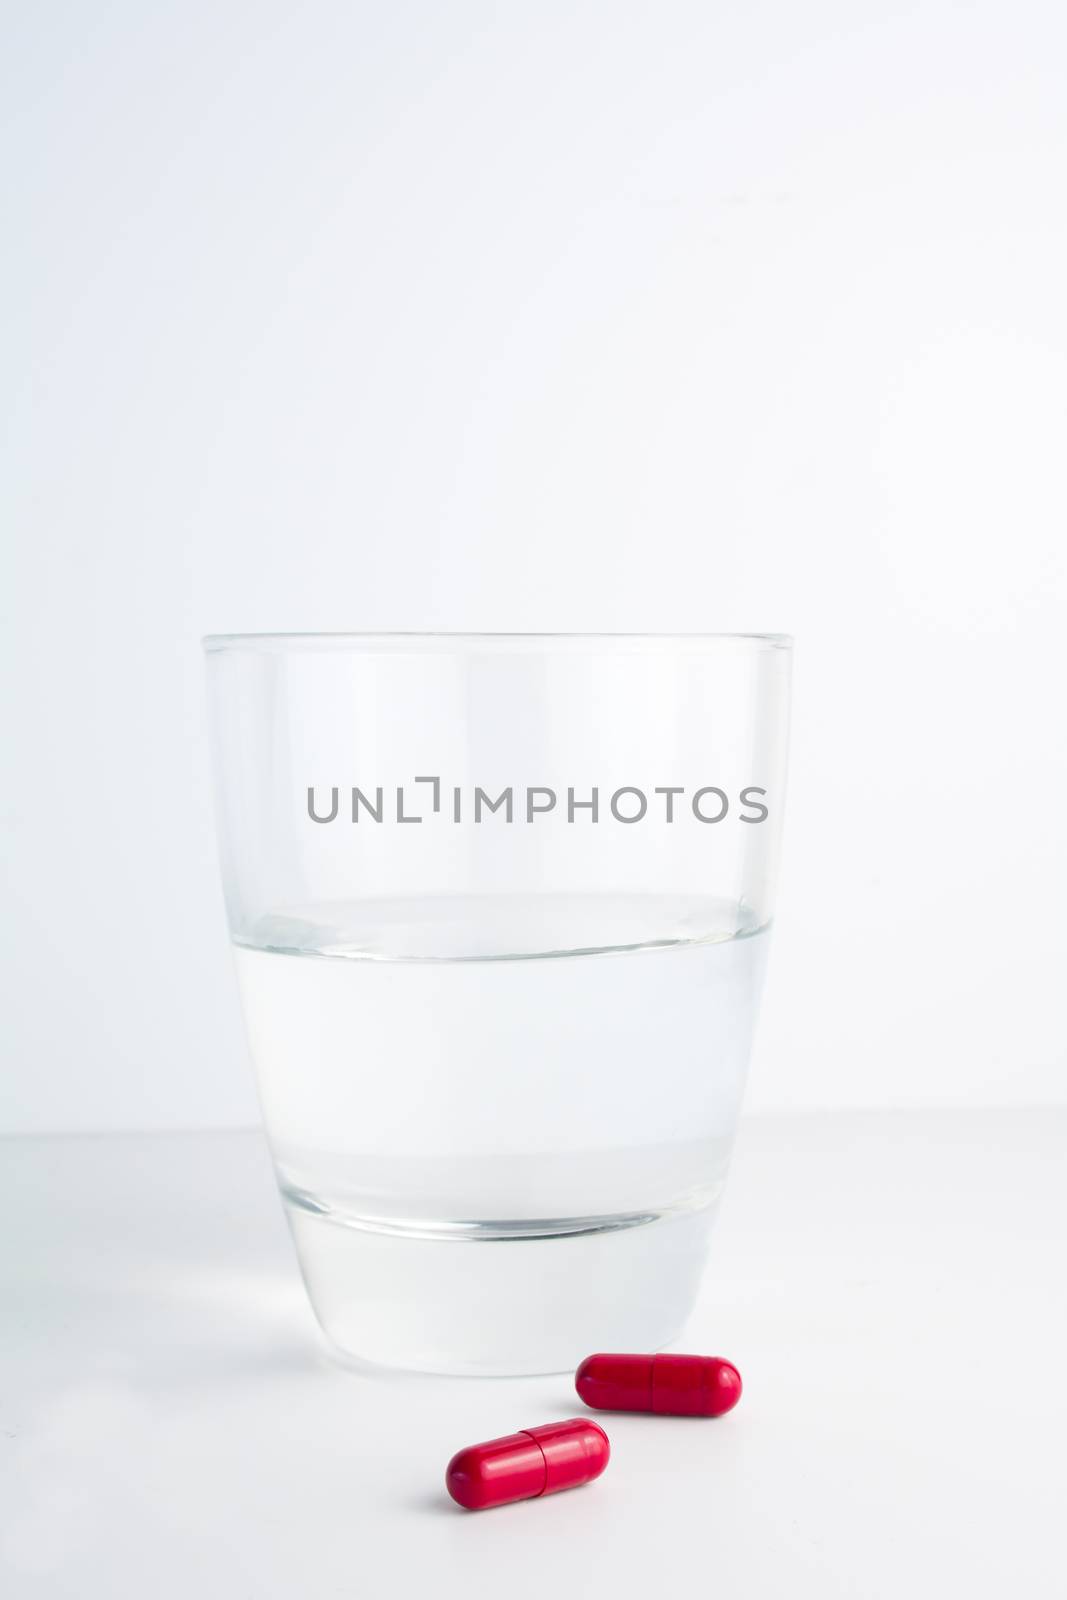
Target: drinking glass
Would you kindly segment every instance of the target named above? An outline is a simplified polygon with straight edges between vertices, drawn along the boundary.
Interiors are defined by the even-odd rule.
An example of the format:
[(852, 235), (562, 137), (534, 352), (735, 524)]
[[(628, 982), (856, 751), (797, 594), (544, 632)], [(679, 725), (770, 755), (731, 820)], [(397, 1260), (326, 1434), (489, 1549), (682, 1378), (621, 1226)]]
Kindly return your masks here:
[(358, 1362), (450, 1373), (529, 1373), (572, 1369), (591, 1349), (655, 1349), (676, 1337), (694, 1302), (727, 1169), (750, 1049), (771, 923), (786, 761), (790, 642), (784, 635), (637, 636), (605, 635), (219, 635), (205, 640), (223, 882), (244, 1016), (277, 1177), (310, 1300), (333, 1349)]

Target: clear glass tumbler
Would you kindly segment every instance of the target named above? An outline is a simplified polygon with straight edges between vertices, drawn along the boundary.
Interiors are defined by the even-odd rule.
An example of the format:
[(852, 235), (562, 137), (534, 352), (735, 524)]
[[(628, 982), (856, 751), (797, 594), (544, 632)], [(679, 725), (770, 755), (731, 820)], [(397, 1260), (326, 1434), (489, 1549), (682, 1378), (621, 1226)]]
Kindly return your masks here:
[(206, 645), (223, 880), (244, 1012), (271, 1150), (309, 1296), (329, 1341), (349, 1359), (453, 1374), (565, 1371), (594, 1348), (655, 1349), (677, 1336), (697, 1293), (711, 1220), (725, 1179), (752, 1038), (772, 911), (786, 763), (790, 646), (785, 636), (289, 635), (211, 636)]

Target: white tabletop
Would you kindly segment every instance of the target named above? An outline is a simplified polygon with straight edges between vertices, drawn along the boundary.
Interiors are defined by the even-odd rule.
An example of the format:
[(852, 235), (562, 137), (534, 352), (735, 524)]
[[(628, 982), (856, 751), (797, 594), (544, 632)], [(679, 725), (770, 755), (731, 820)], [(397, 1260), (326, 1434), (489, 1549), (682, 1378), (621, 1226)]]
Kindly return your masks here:
[(444, 1496), (442, 1469), (458, 1446), (581, 1411), (567, 1378), (480, 1381), (354, 1375), (320, 1353), (260, 1137), (250, 1132), (0, 1141), (0, 1590), (11, 1600), (27, 1597), (383, 1597), (689, 1596), (798, 1597), (1063, 1596), (1067, 1583), (1062, 1526), (1067, 1399), (1063, 1232), (1067, 1209), (1067, 1112), (1005, 1112), (761, 1118), (744, 1124), (703, 1299), (680, 1347), (728, 1356), (741, 1367), (746, 1389), (738, 1410), (718, 1422), (599, 1414), (611, 1437), (614, 1457), (603, 1479), (583, 1490), (480, 1514), (463, 1513)]

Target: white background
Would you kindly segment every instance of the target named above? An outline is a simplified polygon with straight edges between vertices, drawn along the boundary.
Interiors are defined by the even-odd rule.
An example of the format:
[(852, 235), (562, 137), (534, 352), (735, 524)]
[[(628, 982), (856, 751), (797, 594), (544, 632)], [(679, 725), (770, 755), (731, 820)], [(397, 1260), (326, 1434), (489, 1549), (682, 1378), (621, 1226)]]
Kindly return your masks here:
[(3, 50), (5, 631), (11, 724), (3, 739), (5, 1052), (0, 1129), (23, 1130), (229, 1126), (256, 1118), (217, 890), (202, 713), (200, 633), (236, 629), (784, 629), (798, 636), (793, 759), (779, 925), (749, 1104), (760, 1109), (1033, 1103), (1063, 1100), (1064, 444), (1067, 415), (1067, 30), (1058, 4), (653, 3), (69, 3), (11, 7)]

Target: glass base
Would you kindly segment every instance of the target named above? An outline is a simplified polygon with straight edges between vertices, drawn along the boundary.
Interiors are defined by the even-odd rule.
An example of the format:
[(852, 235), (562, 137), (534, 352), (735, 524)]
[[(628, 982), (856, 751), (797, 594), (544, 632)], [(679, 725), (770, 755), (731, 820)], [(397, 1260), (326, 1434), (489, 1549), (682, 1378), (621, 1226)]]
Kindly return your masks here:
[(311, 1211), (288, 1200), (286, 1209), (313, 1310), (336, 1353), (347, 1361), (437, 1374), (517, 1376), (571, 1371), (594, 1350), (655, 1350), (676, 1338), (695, 1303), (715, 1207), (637, 1218), (609, 1218), (545, 1224), (546, 1232), (510, 1234), (499, 1226), (457, 1234), (399, 1229), (385, 1230)]

